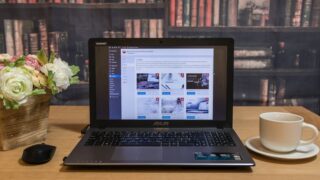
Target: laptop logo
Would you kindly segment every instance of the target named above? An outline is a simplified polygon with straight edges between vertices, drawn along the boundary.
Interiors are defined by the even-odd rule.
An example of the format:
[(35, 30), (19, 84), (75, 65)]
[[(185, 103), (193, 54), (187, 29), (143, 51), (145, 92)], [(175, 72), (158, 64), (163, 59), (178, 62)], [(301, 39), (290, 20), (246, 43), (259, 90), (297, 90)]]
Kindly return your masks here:
[(161, 127), (165, 126), (169, 126), (169, 122), (165, 122), (157, 121), (153, 123), (153, 126), (161, 126)]

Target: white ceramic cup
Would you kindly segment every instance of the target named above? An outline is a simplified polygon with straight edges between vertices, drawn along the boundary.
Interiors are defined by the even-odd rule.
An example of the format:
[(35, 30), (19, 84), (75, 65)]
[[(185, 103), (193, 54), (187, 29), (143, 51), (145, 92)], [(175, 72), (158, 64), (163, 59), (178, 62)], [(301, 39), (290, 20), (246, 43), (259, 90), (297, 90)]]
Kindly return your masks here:
[[(269, 112), (260, 114), (260, 138), (262, 145), (269, 149), (273, 151), (280, 152), (288, 152), (293, 151), (300, 145), (304, 145), (313, 143), (317, 138), (319, 133), (317, 128), (313, 125), (304, 122), (304, 118), (298, 115), (290, 113), (274, 112)], [(313, 134), (311, 138), (307, 140), (302, 140), (302, 131), (304, 128), (308, 128), (312, 130)]]

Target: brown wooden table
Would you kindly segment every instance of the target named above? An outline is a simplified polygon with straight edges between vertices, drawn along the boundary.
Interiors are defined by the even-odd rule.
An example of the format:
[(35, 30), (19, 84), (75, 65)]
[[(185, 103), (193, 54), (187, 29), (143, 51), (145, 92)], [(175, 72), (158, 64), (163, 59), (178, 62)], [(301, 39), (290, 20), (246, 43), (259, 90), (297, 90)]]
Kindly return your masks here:
[[(18, 148), (10, 151), (0, 152), (0, 180), (15, 179), (73, 179), (118, 180), (134, 180), (138, 179), (151, 180), (157, 179), (162, 180), (185, 180), (198, 179), (205, 180), (220, 179), (218, 180), (230, 179), (234, 180), (263, 179), (274, 180), (279, 179), (283, 180), (290, 179), (302, 179), (306, 180), (315, 179), (320, 179), (320, 161), (319, 157), (312, 158), (307, 160), (297, 161), (284, 161), (269, 159), (259, 155), (251, 153), (256, 163), (256, 167), (244, 169), (215, 169), (173, 168), (142, 168), (137, 167), (115, 168), (108, 167), (90, 168), (74, 168), (64, 167), (62, 164), (63, 157), (69, 154), (81, 137), (80, 131), (88, 122), (89, 116), (88, 107), (82, 106), (52, 106), (50, 110), (49, 127), (46, 143), (58, 146), (55, 155), (51, 161), (46, 164), (40, 165), (28, 165), (23, 163), (20, 159), (22, 152), (25, 147)], [(258, 135), (258, 115), (263, 112), (274, 111), (295, 113), (304, 116), (307, 122), (314, 124), (319, 128), (320, 126), (320, 117), (302, 107), (234, 107), (234, 126), (238, 134), (242, 140)], [(316, 143), (320, 146), (320, 138)]]

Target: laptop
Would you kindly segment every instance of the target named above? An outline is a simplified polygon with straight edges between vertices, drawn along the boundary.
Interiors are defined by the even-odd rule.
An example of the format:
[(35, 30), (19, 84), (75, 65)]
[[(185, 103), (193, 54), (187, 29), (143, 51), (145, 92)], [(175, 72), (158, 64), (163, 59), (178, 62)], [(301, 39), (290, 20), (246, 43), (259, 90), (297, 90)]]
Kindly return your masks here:
[(64, 165), (77, 166), (141, 166), (186, 166), (241, 167), (254, 166), (254, 162), (232, 127), (233, 79), (233, 56), (234, 44), (233, 39), (225, 38), (212, 38), (208, 39), (89, 39), (90, 101), (90, 127), (71, 153), (64, 160)]

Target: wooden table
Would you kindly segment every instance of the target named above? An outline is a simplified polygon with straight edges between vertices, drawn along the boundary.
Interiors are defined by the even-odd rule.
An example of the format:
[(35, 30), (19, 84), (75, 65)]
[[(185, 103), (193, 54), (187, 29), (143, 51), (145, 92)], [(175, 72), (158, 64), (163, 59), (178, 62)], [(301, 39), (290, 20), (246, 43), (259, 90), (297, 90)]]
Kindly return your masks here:
[[(58, 146), (55, 155), (51, 161), (46, 164), (40, 165), (28, 165), (23, 163), (20, 159), (22, 152), (25, 147), (18, 148), (10, 151), (0, 152), (0, 180), (15, 179), (67, 179), (124, 180), (133, 180), (137, 179), (152, 180), (156, 179), (163, 180), (188, 180), (193, 179), (208, 180), (217, 179), (221, 180), (226, 179), (239, 180), (258, 179), (269, 179), (274, 180), (279, 179), (283, 180), (288, 179), (302, 179), (306, 180), (315, 179), (320, 179), (320, 161), (319, 157), (312, 158), (307, 160), (297, 161), (282, 161), (269, 159), (259, 155), (251, 153), (256, 163), (256, 167), (245, 169), (203, 169), (181, 168), (136, 168), (132, 167), (122, 168), (112, 168), (108, 167), (92, 168), (74, 168), (64, 167), (62, 164), (63, 157), (69, 154), (81, 137), (80, 131), (88, 122), (89, 116), (88, 107), (82, 106), (52, 106), (50, 112), (49, 128), (46, 143)], [(288, 112), (292, 112), (304, 116), (306, 121), (315, 124), (319, 129), (320, 125), (320, 117), (313, 113), (301, 107), (234, 107), (234, 126), (241, 139), (244, 140), (249, 137), (258, 135), (258, 115), (263, 112), (271, 111)], [(320, 146), (320, 138), (316, 143)]]

